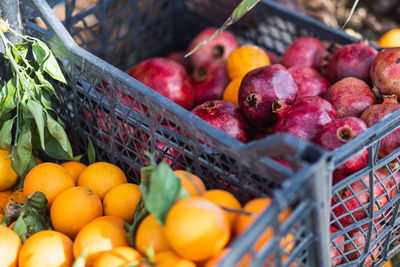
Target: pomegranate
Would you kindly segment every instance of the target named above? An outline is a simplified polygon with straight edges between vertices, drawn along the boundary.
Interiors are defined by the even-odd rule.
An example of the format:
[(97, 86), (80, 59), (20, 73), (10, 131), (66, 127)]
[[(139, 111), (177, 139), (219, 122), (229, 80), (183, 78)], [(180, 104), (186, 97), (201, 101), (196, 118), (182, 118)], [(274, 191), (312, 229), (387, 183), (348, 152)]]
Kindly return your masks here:
[(272, 112), (272, 104), (275, 98), (279, 99), (283, 104), (292, 104), (297, 95), (297, 87), (292, 76), (286, 68), (279, 64), (258, 68), (247, 73), (242, 80), (238, 94), (238, 99), (239, 105), (248, 120), (255, 126), (266, 128), (274, 123), (277, 118)]
[[(389, 95), (391, 96), (384, 95), (383, 97), (384, 99), (382, 104), (376, 104), (371, 106), (362, 113), (361, 118), (365, 122), (368, 127), (372, 127), (374, 125), (378, 123), (387, 115), (394, 112), (400, 108), (400, 104), (398, 103), (396, 95)], [(389, 154), (393, 151), (400, 146), (400, 129), (397, 129), (386, 136), (381, 140), (380, 149), (378, 155), (381, 158)]]
[[(229, 54), (235, 49), (239, 47), (239, 44), (236, 37), (228, 31), (224, 31), (219, 35), (202, 47), (189, 57), (189, 59), (193, 67), (197, 67), (215, 60), (226, 60)], [(192, 39), (187, 50), (190, 51), (196, 47), (196, 46), (210, 37), (217, 31), (217, 28), (211, 27), (205, 29)]]
[(344, 78), (349, 77), (353, 77), (358, 78), (367, 82), (370, 81), (370, 69), (375, 57), (378, 53), (376, 49), (370, 46), (365, 44), (358, 43), (356, 44), (351, 44), (345, 45), (335, 51), (329, 61), (326, 71), (326, 76), (329, 81), (335, 82)]
[(313, 68), (308, 66), (293, 66), (288, 69), (292, 75), (294, 80), (297, 85), (298, 89), (298, 97), (303, 96), (315, 96), (324, 94), (330, 85), (330, 83), (320, 74)]
[(313, 141), (320, 127), (334, 120), (338, 119), (337, 113), (331, 104), (324, 99), (318, 96), (307, 96), (298, 98), (290, 107), (283, 103), (278, 99), (275, 100), (273, 106), (273, 112), (277, 114), (279, 118), (274, 127), (274, 133), (288, 133), (305, 141)]
[(330, 87), (324, 96), (334, 107), (337, 111), (340, 118), (351, 116), (358, 117), (369, 107), (377, 102), (377, 100), (374, 94), (366, 82), (357, 78), (351, 77), (347, 77), (337, 82)]
[[(395, 181), (392, 176), (388, 178), (388, 171), (384, 168), (376, 170), (374, 177), (374, 204), (373, 210), (370, 210), (370, 198), (369, 175), (367, 175), (360, 180), (356, 181), (349, 186), (352, 188), (346, 187), (333, 196), (331, 203), (333, 212), (343, 227), (348, 226), (367, 217), (369, 212), (373, 212), (375, 213), (381, 208), (387, 204), (393, 194), (390, 190), (394, 190)], [(382, 217), (382, 215), (378, 216), (375, 216), (375, 222), (379, 221)], [(346, 208), (350, 211), (350, 214), (347, 213)]]
[(321, 42), (317, 39), (313, 37), (300, 37), (293, 42), (286, 50), (283, 56), (281, 64), (288, 68), (294, 66), (308, 66), (316, 68), (318, 71), (322, 66), (324, 60), (329, 54)]
[(224, 132), (228, 135), (240, 141), (245, 142), (249, 141), (248, 135), (249, 129), (249, 125), (245, 117), (238, 107), (231, 102), (222, 100), (212, 100), (204, 103), (195, 107), (192, 111), (192, 113), (204, 120), (218, 129)]
[(400, 95), (400, 47), (395, 48), (388, 48), (383, 50), (378, 53), (373, 62), (371, 68), (370, 73), (372, 82), (374, 86), (378, 88), (383, 95), (388, 95), (395, 94), (399, 99)]
[[(318, 132), (314, 142), (327, 150), (332, 151), (350, 141), (363, 132), (367, 130), (367, 127), (363, 120), (355, 117), (347, 117), (341, 119), (335, 120), (321, 127)], [(356, 154), (351, 158), (334, 170), (333, 175), (333, 184), (334, 184), (342, 180), (349, 175), (365, 167), (368, 162), (368, 150), (364, 149)]]
[(128, 74), (169, 99), (184, 108), (191, 109), (194, 103), (195, 94), (188, 75), (183, 67), (179, 64), (171, 60), (162, 58), (152, 58), (144, 61), (135, 66), (128, 71)]
[(189, 59), (185, 57), (186, 52), (184, 51), (174, 51), (168, 54), (167, 54), (166, 58), (174, 61), (183, 66), (186, 70), (186, 71), (191, 72), (191, 65)]
[[(344, 245), (345, 239), (344, 235), (339, 235), (341, 236), (336, 237), (331, 244), (330, 256), (332, 265), (338, 265), (342, 260), (341, 251), (343, 254), (344, 250)], [(331, 225), (330, 228), (330, 234), (331, 236), (337, 232), (338, 230), (337, 228)]]
[(226, 65), (225, 61), (220, 60), (210, 62), (196, 68), (193, 73), (192, 78), (192, 84), (195, 91), (195, 105), (201, 104), (207, 101), (212, 100), (220, 99), (225, 88), (229, 81), (228, 74), (227, 75)]
[(281, 64), (281, 57), (279, 56), (275, 53), (269, 50), (265, 50), (267, 54), (270, 61), (270, 64)]
[[(366, 224), (361, 227), (362, 231), (357, 228), (353, 230), (348, 232), (349, 237), (350, 237), (352, 242), (346, 243), (344, 247), (345, 255), (349, 261), (353, 261), (357, 259), (364, 253), (366, 242), (366, 238), (368, 234), (368, 224)], [(376, 244), (373, 248), (370, 247), (368, 252), (370, 255), (365, 260), (363, 264), (365, 266), (367, 266), (378, 256), (379, 250)], [(372, 228), (371, 243), (377, 237), (377, 233), (375, 229), (376, 228)]]

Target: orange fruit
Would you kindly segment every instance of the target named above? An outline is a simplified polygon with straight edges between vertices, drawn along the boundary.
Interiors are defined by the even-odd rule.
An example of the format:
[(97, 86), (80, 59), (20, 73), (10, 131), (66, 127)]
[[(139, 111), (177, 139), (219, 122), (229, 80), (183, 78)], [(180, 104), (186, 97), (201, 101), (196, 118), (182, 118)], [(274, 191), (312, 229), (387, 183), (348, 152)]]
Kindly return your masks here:
[(175, 170), (174, 173), (181, 181), (182, 186), (187, 192), (190, 196), (196, 196), (200, 195), (206, 191), (206, 188), (202, 180), (197, 176), (189, 172), (182, 170)]
[(113, 215), (118, 216), (122, 218), (129, 223), (132, 223), (133, 218), (137, 205), (141, 199), (141, 193), (138, 185), (129, 183), (124, 183), (114, 187), (106, 193), (103, 200), (104, 212), (105, 215)]
[[(227, 208), (236, 210), (240, 210), (241, 206), (240, 202), (236, 199), (234, 195), (229, 192), (224, 190), (215, 189), (213, 190), (209, 190), (205, 192), (203, 196), (209, 200), (216, 204), (222, 208)], [(235, 222), (238, 215), (238, 213), (225, 210), (224, 209), (224, 214), (228, 219), (230, 223), (231, 227), (233, 227), (234, 223)]]
[(391, 261), (386, 262), (383, 266), (382, 264), (382, 267), (393, 267), (393, 265)]
[(135, 246), (141, 253), (145, 254), (146, 249), (152, 248), (155, 253), (169, 249), (169, 245), (165, 235), (164, 228), (161, 226), (159, 224), (153, 215), (149, 215), (143, 219), (138, 228), (136, 233)]
[(78, 179), (83, 170), (87, 167), (86, 165), (80, 162), (74, 161), (68, 161), (61, 164), (61, 166), (63, 166), (69, 172), (73, 179), (76, 185), (78, 183)]
[(28, 173), (24, 181), (24, 185), (23, 190), (25, 196), (29, 196), (36, 191), (43, 192), (49, 202), (47, 206), (49, 209), (53, 201), (58, 194), (67, 189), (76, 186), (71, 176), (65, 168), (59, 165), (54, 163), (47, 162), (38, 165), (31, 169)]
[(12, 194), (8, 197), (8, 201), (7, 204), (10, 203), (14, 203), (23, 204), (25, 201), (26, 197), (24, 193), (22, 188), (10, 193)]
[[(204, 267), (217, 267), (218, 262), (224, 258), (229, 252), (230, 250), (229, 248), (225, 248), (224, 250), (210, 258), (206, 263)], [(245, 267), (249, 266), (252, 259), (252, 258), (251, 254), (245, 254), (242, 258), (238, 263), (236, 263), (235, 267)]]
[(12, 222), (8, 227), (9, 229), (13, 229), (13, 228), (16, 223), (16, 221)]
[(8, 190), (0, 192), (0, 213), (2, 213), (4, 214), (6, 210), (6, 207), (8, 203), (9, 196), (11, 195), (12, 191), (13, 190)]
[(156, 267), (173, 267), (171, 266), (178, 267), (196, 267), (196, 265), (192, 262), (186, 259), (180, 257), (173, 252), (174, 251), (166, 250), (168, 251), (163, 251), (159, 253), (155, 256)]
[(79, 177), (78, 182), (78, 186), (82, 186), (91, 189), (95, 193), (102, 199), (103, 199), (106, 193), (115, 186), (123, 183), (127, 183), (126, 177), (123, 171), (118, 167), (110, 163), (104, 162), (97, 162), (92, 164), (85, 168)]
[(187, 259), (194, 261), (201, 261), (209, 258), (223, 249), (229, 240), (230, 236), (230, 227), (229, 222), (222, 209), (204, 197), (196, 196), (184, 199), (177, 202), (172, 206), (167, 215), (165, 222), (165, 233), (169, 244), (177, 254)]
[(229, 101), (239, 106), (238, 101), (238, 94), (241, 83), (243, 77), (241, 76), (239, 77), (237, 77), (230, 81), (230, 82), (225, 89), (223, 93), (222, 99), (226, 101)]
[[(131, 263), (138, 260), (142, 258), (142, 255), (134, 249), (130, 247), (126, 246), (120, 246), (109, 251), (104, 253), (104, 254), (97, 258), (98, 259), (94, 262), (93, 267), (121, 267), (125, 266), (129, 263)], [(142, 265), (138, 265), (139, 267)]]
[(7, 227), (3, 225), (0, 224), (0, 266), (4, 266), (11, 267), (17, 266), (18, 259), (18, 255), (21, 247), (21, 241), (18, 235), (13, 231)]
[(4, 191), (10, 188), (16, 184), (18, 177), (17, 173), (12, 169), (11, 164), (10, 152), (7, 150), (0, 150), (0, 191)]
[(89, 189), (82, 187), (72, 187), (59, 194), (54, 200), (50, 210), (50, 217), (54, 229), (68, 236), (73, 239), (82, 227), (94, 219), (103, 215), (103, 210), (102, 204), (100, 198)]
[(113, 223), (118, 226), (124, 229), (124, 221), (121, 217), (115, 216), (100, 216), (93, 220), (92, 222), (97, 221), (107, 221)]
[(105, 252), (113, 249), (120, 246), (128, 246), (127, 234), (124, 229), (117, 225), (113, 222), (105, 220), (94, 220), (83, 227), (78, 233), (75, 239), (73, 249), (74, 255), (76, 259), (81, 255), (84, 250), (87, 250), (87, 255), (86, 266), (88, 267), (92, 266), (95, 261)]
[(238, 77), (242, 77), (252, 70), (261, 67), (265, 66), (270, 65), (270, 61), (268, 56), (266, 52), (261, 48), (257, 46), (253, 45), (246, 45), (233, 50), (227, 59), (227, 68), (228, 74), (231, 80), (232, 80)]
[(0, 225), (3, 220), (5, 216), (3, 213), (0, 213)]
[(73, 264), (74, 259), (73, 254), (73, 243), (65, 234), (50, 230), (41, 231), (34, 234), (26, 240), (22, 247), (19, 255), (18, 266), (23, 267), (52, 266), (69, 267)]
[(400, 29), (393, 29), (384, 34), (379, 40), (378, 45), (381, 47), (400, 47)]

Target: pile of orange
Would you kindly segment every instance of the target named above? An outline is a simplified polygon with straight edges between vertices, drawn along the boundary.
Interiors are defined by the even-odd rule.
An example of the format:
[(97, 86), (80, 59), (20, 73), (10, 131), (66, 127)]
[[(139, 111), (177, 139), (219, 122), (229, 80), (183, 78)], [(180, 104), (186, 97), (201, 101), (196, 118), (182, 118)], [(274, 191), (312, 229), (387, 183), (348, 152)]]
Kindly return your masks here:
[[(140, 222), (135, 235), (135, 248), (129, 247), (128, 236), (123, 224), (132, 223), (136, 208), (141, 198), (141, 192), (138, 185), (128, 183), (124, 172), (117, 166), (104, 162), (98, 162), (87, 166), (78, 162), (67, 162), (60, 164), (45, 162), (36, 166), (26, 175), (23, 188), (14, 192), (10, 189), (17, 182), (1, 181), (5, 185), (0, 193), (0, 212), (4, 215), (5, 206), (11, 202), (23, 203), (26, 197), (37, 191), (43, 192), (48, 200), (48, 209), (53, 230), (40, 231), (32, 235), (23, 244), (11, 225), (7, 227), (0, 224), (0, 257), (2, 266), (17, 266), (21, 267), (42, 266), (70, 266), (84, 254), (86, 258), (86, 266), (103, 267), (123, 266), (137, 262), (139, 266), (171, 266), (192, 267), (199, 266), (212, 267), (228, 251), (226, 247), (229, 241), (246, 230), (262, 211), (270, 205), (270, 198), (259, 198), (248, 202), (243, 208), (233, 194), (223, 190), (207, 190), (201, 179), (190, 172), (179, 170), (174, 171), (189, 197), (176, 201), (169, 211), (163, 225), (152, 215), (148, 215)], [(273, 236), (272, 229), (267, 229), (256, 244), (256, 250)], [(0, 163), (0, 172), (11, 173), (11, 166), (7, 159)], [(293, 248), (293, 237), (288, 237), (282, 244), (287, 251)], [(246, 266), (252, 257), (246, 256), (238, 266)], [(282, 215), (282, 220), (286, 219), (289, 213)]]

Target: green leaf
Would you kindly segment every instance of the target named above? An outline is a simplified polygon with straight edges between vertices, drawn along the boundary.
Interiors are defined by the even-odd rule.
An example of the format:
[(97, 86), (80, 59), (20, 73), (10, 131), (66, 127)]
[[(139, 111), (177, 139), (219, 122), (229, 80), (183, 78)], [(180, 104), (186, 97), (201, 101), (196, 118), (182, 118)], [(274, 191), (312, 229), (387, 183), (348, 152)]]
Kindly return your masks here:
[(12, 126), (13, 128), (14, 119), (11, 119), (4, 122), (0, 130), (0, 149), (4, 149), (9, 150), (11, 149), (12, 133)]
[(16, 90), (16, 79), (15, 77), (11, 79), (1, 88), (0, 93), (0, 117), (14, 109), (16, 106), (17, 99)]
[(52, 118), (52, 116), (47, 112), (46, 111), (47, 124), (47, 128), (50, 134), (56, 139), (58, 143), (65, 152), (70, 158), (73, 157), (72, 148), (67, 135), (64, 129), (60, 123)]
[(44, 89), (51, 93), (52, 95), (56, 96), (57, 100), (59, 100), (58, 95), (57, 95), (55, 90), (51, 83), (46, 79), (42, 73), (38, 72), (36, 72), (36, 76), (40, 84), (41, 85), (42, 85)]
[(242, 17), (254, 7), (261, 0), (242, 0), (242, 2), (236, 7), (231, 15), (217, 31), (211, 36), (207, 39), (200, 43), (193, 49), (188, 53), (184, 56), (186, 57), (190, 56), (203, 46), (220, 34), (228, 27), (239, 20)]
[(37, 61), (40, 66), (40, 71), (44, 71), (48, 73), (52, 78), (65, 84), (67, 84), (67, 83), (58, 63), (54, 55), (50, 49), (48, 48), (46, 44), (39, 40), (35, 40), (32, 45), (32, 49), (35, 60)]
[(91, 140), (89, 136), (88, 139), (88, 155), (87, 153), (88, 160), (90, 164), (95, 163), (96, 159), (96, 154), (95, 149)]
[[(150, 185), (147, 187), (143, 180), (149, 179), (146, 177), (142, 177), (142, 181), (140, 187), (145, 204), (147, 209), (156, 219), (160, 225), (164, 225), (165, 218), (170, 208), (176, 200), (180, 190), (181, 186), (180, 180), (174, 173), (168, 164), (162, 162), (150, 173), (149, 181), (150, 179)], [(145, 172), (144, 176), (149, 174)]]
[(20, 131), (17, 142), (16, 147), (14, 150), (14, 154), (12, 158), (12, 167), (19, 176), (23, 175), (27, 167), (31, 157), (32, 151), (32, 136), (30, 127), (31, 125), (30, 120), (25, 120), (23, 123), (22, 128)]
[[(73, 157), (66, 152), (60, 145), (58, 141), (49, 133), (48, 129), (45, 129), (45, 153), (50, 157), (54, 159), (61, 160), (81, 161), (80, 160), (82, 156), (83, 155), (80, 155)], [(34, 140), (34, 143), (36, 143), (36, 140)]]
[(73, 267), (85, 267), (86, 264), (87, 254), (88, 253), (86, 249), (82, 252), (82, 253), (75, 261), (72, 266)]
[(29, 46), (30, 45), (26, 42), (27, 43), (18, 43), (14, 44), (11, 46), (10, 47), (11, 52), (15, 60), (18, 64), (22, 64), (23, 62), (24, 59), (25, 61), (28, 52)]
[(44, 124), (43, 109), (41, 104), (36, 101), (32, 100), (28, 100), (27, 104), (26, 105), (29, 111), (32, 115), (36, 123), (37, 128), (39, 133), (40, 141), (41, 146), (43, 150), (45, 149), (44, 136)]

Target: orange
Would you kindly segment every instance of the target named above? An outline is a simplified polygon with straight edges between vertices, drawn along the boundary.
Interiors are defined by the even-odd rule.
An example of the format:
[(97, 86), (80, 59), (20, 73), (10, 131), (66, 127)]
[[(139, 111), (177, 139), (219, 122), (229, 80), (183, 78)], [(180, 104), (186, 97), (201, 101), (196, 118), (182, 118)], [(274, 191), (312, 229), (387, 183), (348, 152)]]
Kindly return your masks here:
[(53, 266), (68, 267), (72, 265), (74, 260), (73, 253), (73, 243), (66, 235), (52, 230), (47, 230), (45, 231), (41, 231), (34, 234), (26, 240), (21, 249), (18, 262), (19, 267)]
[(384, 34), (379, 40), (378, 45), (381, 47), (400, 47), (400, 29), (393, 29)]
[(135, 246), (141, 253), (145, 254), (146, 249), (152, 248), (155, 253), (169, 249), (169, 245), (164, 232), (164, 228), (159, 225), (157, 221), (153, 215), (148, 215), (140, 224), (138, 228), (136, 233)]
[(0, 224), (0, 266), (4, 266), (11, 267), (17, 266), (18, 256), (21, 246), (21, 241), (18, 235), (13, 231), (7, 227), (3, 225)]
[(16, 184), (18, 177), (17, 173), (12, 169), (11, 164), (10, 152), (7, 150), (0, 150), (0, 191), (4, 191), (10, 188)]
[(10, 203), (14, 203), (23, 204), (25, 201), (26, 197), (24, 193), (22, 188), (10, 193), (12, 194), (8, 197), (8, 201), (7, 204)]
[(196, 265), (192, 262), (186, 259), (180, 257), (173, 252), (173, 251), (168, 250), (158, 253), (155, 257), (156, 267), (196, 267)]
[(133, 218), (137, 205), (141, 199), (141, 193), (138, 185), (129, 183), (124, 183), (114, 187), (106, 193), (103, 200), (104, 212), (105, 215), (111, 215), (118, 216), (122, 218), (129, 223), (132, 223)]
[(73, 239), (81, 228), (94, 219), (103, 215), (103, 210), (102, 204), (100, 198), (89, 189), (82, 187), (72, 187), (59, 194), (55, 199), (50, 210), (50, 216), (52, 224), (55, 230), (65, 234)]
[(86, 225), (80, 230), (75, 239), (73, 249), (74, 255), (76, 259), (81, 255), (84, 250), (87, 250), (87, 255), (86, 266), (88, 267), (92, 266), (95, 261), (105, 252), (113, 249), (120, 246), (128, 246), (127, 234), (124, 229), (117, 225), (113, 222), (105, 220), (94, 220)]
[(127, 183), (126, 177), (123, 171), (118, 167), (110, 163), (102, 162), (97, 162), (90, 165), (84, 169), (80, 176), (78, 180), (78, 186), (82, 186), (91, 189), (95, 193), (102, 199), (103, 199), (106, 193), (115, 186), (123, 183)]
[(107, 221), (113, 223), (118, 226), (124, 229), (124, 220), (122, 218), (115, 216), (100, 216), (92, 221), (92, 222), (97, 221)]
[(204, 197), (196, 196), (184, 199), (177, 202), (172, 206), (167, 215), (165, 222), (165, 231), (168, 242), (172, 249), (179, 255), (187, 259), (194, 261), (201, 261), (209, 258), (223, 249), (229, 240), (230, 236), (230, 227), (229, 222), (222, 209)]
[(266, 52), (261, 48), (257, 46), (253, 45), (246, 45), (233, 50), (227, 59), (227, 68), (228, 74), (231, 80), (238, 77), (242, 77), (252, 70), (261, 67), (265, 66), (270, 65), (270, 61), (268, 56)]
[(181, 180), (181, 184), (184, 189), (185, 189), (190, 196), (196, 196), (200, 195), (206, 191), (206, 188), (204, 184), (201, 179), (197, 176), (189, 172), (182, 170), (175, 170), (174, 172), (177, 177)]
[(16, 223), (16, 221), (12, 222), (8, 227), (9, 229), (13, 229), (13, 228)]
[(382, 267), (393, 267), (393, 265), (391, 261), (386, 262), (383, 266), (382, 264)]
[[(227, 208), (235, 210), (240, 210), (241, 206), (240, 202), (236, 199), (234, 195), (229, 192), (224, 190), (215, 189), (213, 190), (209, 190), (204, 193), (204, 197), (216, 204), (222, 208)], [(238, 213), (237, 212), (224, 210), (224, 214), (228, 219), (230, 223), (231, 227), (233, 227), (234, 223), (235, 222), (238, 215)]]
[(0, 213), (2, 213), (4, 214), (6, 210), (6, 207), (8, 203), (9, 196), (11, 195), (12, 191), (13, 190), (8, 190), (0, 192)]
[[(224, 258), (229, 252), (231, 250), (228, 248), (226, 248), (219, 253), (215, 255), (207, 261), (204, 267), (217, 267), (218, 262)], [(235, 267), (245, 267), (249, 266), (252, 258), (251, 254), (245, 254), (238, 263), (235, 264)]]
[(29, 196), (36, 191), (42, 192), (46, 197), (48, 201), (48, 207), (49, 209), (53, 201), (58, 194), (67, 189), (76, 186), (71, 176), (65, 168), (59, 165), (54, 163), (47, 162), (38, 165), (31, 169), (28, 173), (24, 181), (24, 185), (23, 190), (25, 196)]
[(86, 165), (80, 162), (74, 161), (68, 161), (61, 164), (70, 174), (74, 180), (75, 184), (79, 183), (78, 182), (78, 179), (83, 170), (87, 167)]
[(0, 225), (3, 220), (5, 216), (4, 214), (0, 213)]
[(107, 252), (106, 252), (97, 259), (93, 265), (93, 267), (121, 267), (125, 266), (129, 263), (140, 260), (142, 257), (142, 255), (134, 249), (130, 247), (126, 246), (122, 246), (113, 249)]
[(236, 78), (235, 78), (228, 84), (223, 93), (222, 99), (226, 101), (229, 101), (239, 106), (238, 99), (238, 94), (241, 83), (243, 77), (241, 76)]

